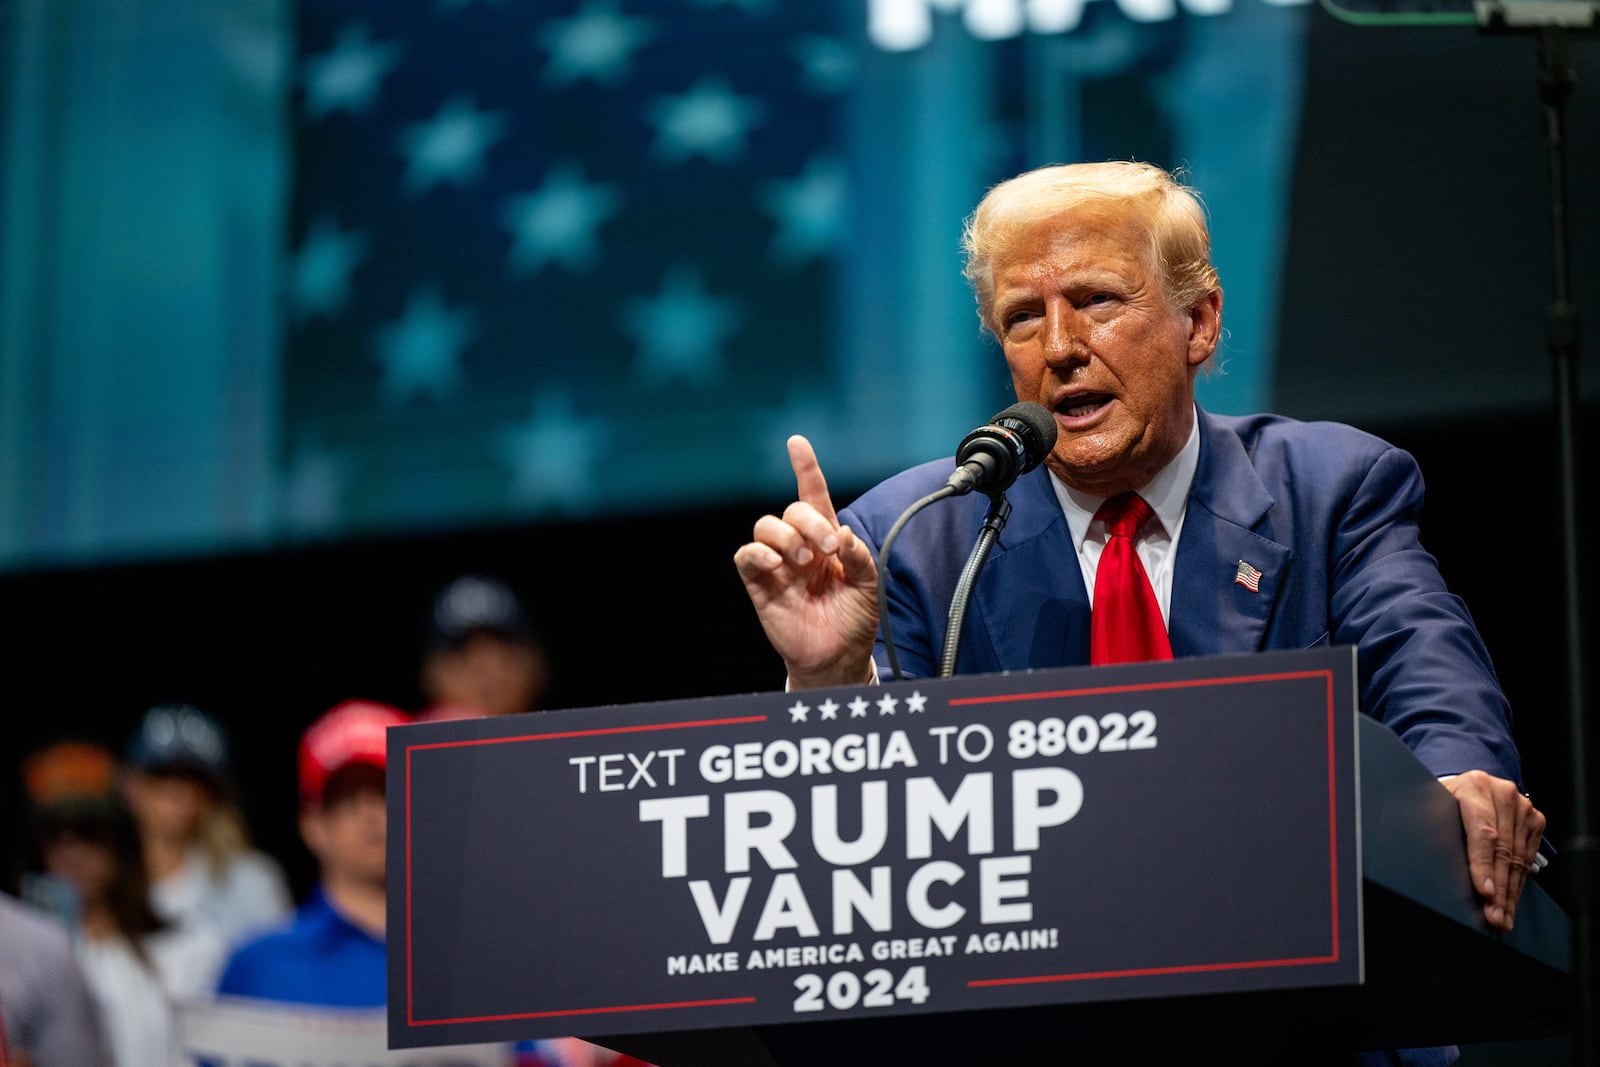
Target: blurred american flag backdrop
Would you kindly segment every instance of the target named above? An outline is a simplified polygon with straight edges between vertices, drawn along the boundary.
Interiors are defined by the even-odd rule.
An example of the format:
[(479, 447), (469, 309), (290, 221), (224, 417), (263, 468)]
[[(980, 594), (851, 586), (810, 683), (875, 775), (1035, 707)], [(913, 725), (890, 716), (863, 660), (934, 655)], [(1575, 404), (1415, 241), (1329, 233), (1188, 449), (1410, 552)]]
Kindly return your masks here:
[(850, 195), (838, 104), (856, 66), (831, 4), (743, 0), (582, 0), (578, 4), (445, 0), (313, 0), (299, 5), (284, 397), (288, 519), (301, 531), (425, 524), (447, 507), (456, 519), (651, 509), (767, 482), (781, 456), (786, 411), (831, 391), (832, 294)]

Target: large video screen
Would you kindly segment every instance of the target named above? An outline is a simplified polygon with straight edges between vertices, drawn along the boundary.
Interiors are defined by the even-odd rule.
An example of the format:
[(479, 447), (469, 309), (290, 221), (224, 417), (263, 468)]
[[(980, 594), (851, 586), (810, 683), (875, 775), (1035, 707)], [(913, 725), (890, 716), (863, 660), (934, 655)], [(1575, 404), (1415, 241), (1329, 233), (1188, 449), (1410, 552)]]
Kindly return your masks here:
[[(1350, 27), (1311, 3), (1258, 0), (263, 0), (238, 5), (30, 0), (3, 14), (4, 213), (0, 224), (0, 569), (190, 554), (507, 523), (661, 513), (732, 501), (781, 499), (789, 483), (784, 438), (807, 433), (841, 496), (911, 463), (949, 454), (965, 432), (1013, 400), (999, 350), (982, 335), (960, 271), (960, 224), (989, 184), (1044, 162), (1136, 158), (1179, 169), (1208, 203), (1225, 295), (1225, 342), (1199, 393), (1204, 407), (1377, 421), (1543, 404), (1549, 389), (1539, 333), (1547, 258), (1532, 44), (1461, 29)], [(1573, 222), (1593, 234), (1594, 210), (1581, 204)]]

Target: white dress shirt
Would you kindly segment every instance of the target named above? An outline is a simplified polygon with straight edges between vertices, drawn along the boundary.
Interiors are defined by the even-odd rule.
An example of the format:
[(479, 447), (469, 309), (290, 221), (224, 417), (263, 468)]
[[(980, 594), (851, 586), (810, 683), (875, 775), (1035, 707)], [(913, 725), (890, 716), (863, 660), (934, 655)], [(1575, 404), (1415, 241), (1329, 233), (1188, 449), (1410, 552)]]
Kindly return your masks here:
[[(1147, 523), (1135, 541), (1136, 552), (1152, 584), (1165, 624), (1170, 618), (1170, 603), (1177, 546), (1198, 461), (1199, 444), (1197, 415), (1187, 440), (1177, 456), (1158, 472), (1150, 482), (1137, 490), (1155, 514), (1155, 521)], [(1065, 514), (1076, 550), (1084, 581), (1092, 606), (1098, 562), (1109, 537), (1105, 524), (1093, 518), (1104, 500), (1068, 487), (1052, 474), (1051, 482)]]
[[(1198, 414), (1194, 415), (1189, 436), (1177, 456), (1138, 491), (1155, 513), (1156, 521), (1147, 523), (1135, 544), (1137, 553), (1150, 579), (1165, 623), (1170, 620), (1170, 602), (1178, 539), (1186, 511), (1188, 495), (1197, 469), (1199, 449)], [(1097, 564), (1108, 539), (1106, 526), (1093, 518), (1104, 499), (1069, 488), (1052, 473), (1050, 479), (1069, 525), (1086, 588), (1092, 605)], [(868, 684), (878, 684), (882, 675), (874, 659)], [(790, 690), (791, 682), (786, 679), (785, 690)]]

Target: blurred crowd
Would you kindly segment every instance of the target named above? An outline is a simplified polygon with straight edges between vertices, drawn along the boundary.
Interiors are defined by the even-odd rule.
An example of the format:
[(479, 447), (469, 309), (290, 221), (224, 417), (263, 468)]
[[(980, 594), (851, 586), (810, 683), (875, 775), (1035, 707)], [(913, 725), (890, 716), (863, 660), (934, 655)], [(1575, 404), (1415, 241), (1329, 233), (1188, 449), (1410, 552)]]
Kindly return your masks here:
[[(66, 735), (30, 752), (22, 766), (27, 828), (25, 854), (13, 858), (10, 892), (0, 894), (0, 1067), (171, 1067), (184, 1062), (182, 1023), (184, 1008), (232, 997), (303, 1007), (382, 1009), (387, 1003), (385, 733), (391, 724), (539, 711), (551, 672), (542, 641), (521, 598), (504, 581), (468, 573), (445, 585), (432, 602), (419, 675), (426, 705), (413, 713), (355, 696), (321, 712), (301, 735), (298, 748), (299, 836), (316, 863), (316, 885), (296, 907), (280, 860), (253, 845), (223, 716), (185, 703), (152, 706), (132, 725), (123, 749)], [(637, 1062), (574, 1039), (523, 1043), (505, 1050), (507, 1067), (616, 1067)]]

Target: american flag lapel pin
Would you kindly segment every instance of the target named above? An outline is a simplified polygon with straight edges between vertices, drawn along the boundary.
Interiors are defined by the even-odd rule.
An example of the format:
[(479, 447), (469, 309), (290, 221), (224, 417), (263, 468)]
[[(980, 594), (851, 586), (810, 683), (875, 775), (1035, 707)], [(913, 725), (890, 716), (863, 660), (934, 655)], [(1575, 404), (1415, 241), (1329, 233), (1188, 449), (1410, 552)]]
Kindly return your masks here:
[(1247, 562), (1240, 559), (1237, 564), (1234, 582), (1243, 586), (1252, 592), (1259, 592), (1259, 584), (1262, 577), (1262, 572)]

